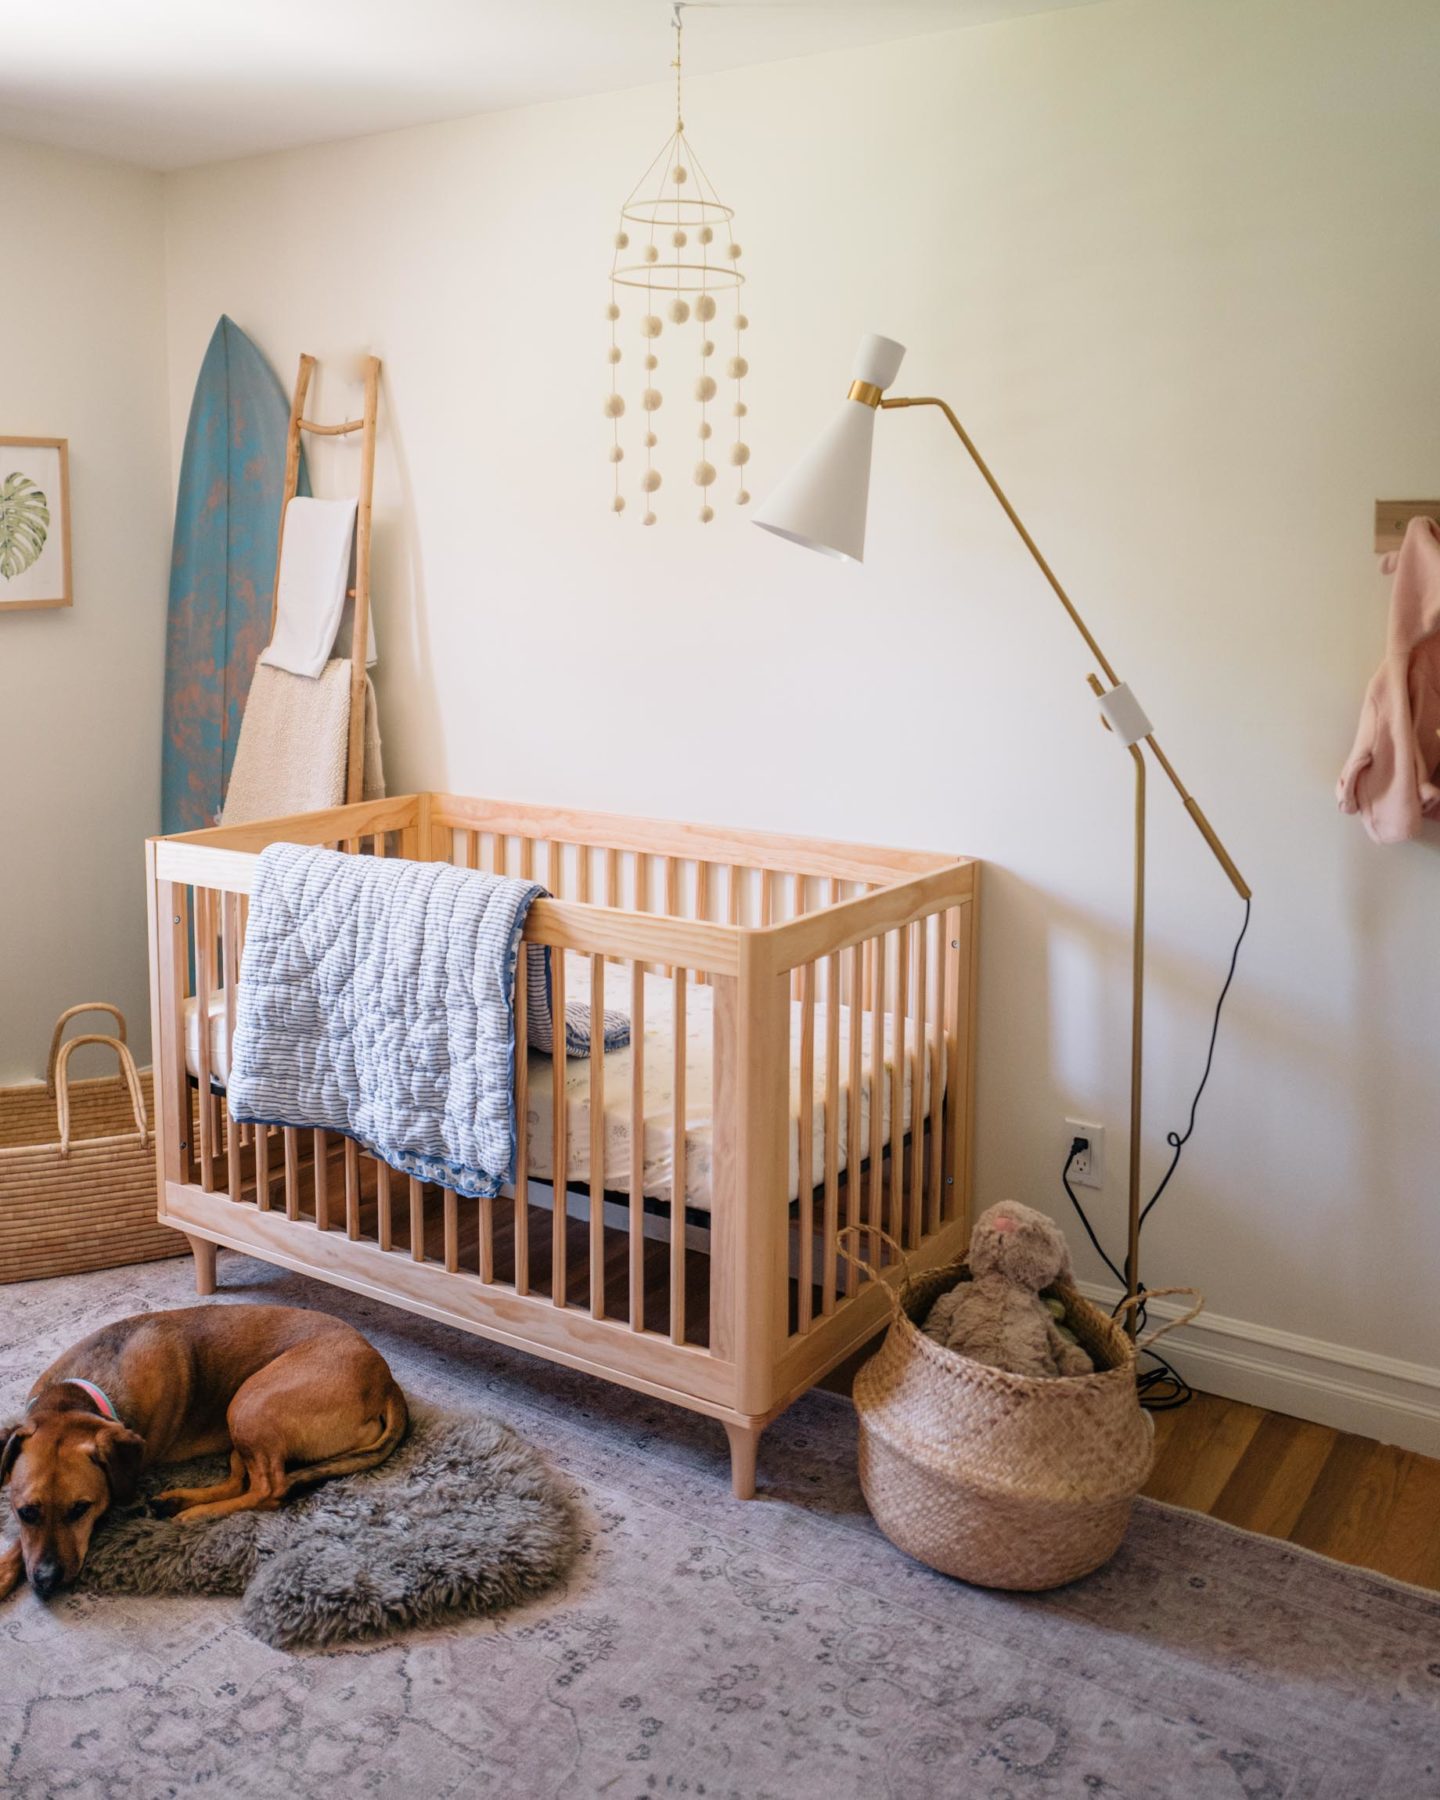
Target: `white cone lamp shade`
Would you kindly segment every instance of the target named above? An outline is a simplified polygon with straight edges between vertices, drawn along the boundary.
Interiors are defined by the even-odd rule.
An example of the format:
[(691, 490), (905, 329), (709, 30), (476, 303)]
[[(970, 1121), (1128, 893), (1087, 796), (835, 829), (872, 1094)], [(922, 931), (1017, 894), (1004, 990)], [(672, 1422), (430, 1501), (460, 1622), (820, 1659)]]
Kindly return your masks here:
[[(841, 560), (863, 561), (872, 447), (876, 407), (864, 398), (847, 398), (830, 425), (757, 513), (754, 523), (776, 535)], [(855, 381), (882, 392), (893, 383), (904, 355), (904, 345), (873, 333), (862, 341), (855, 363)]]

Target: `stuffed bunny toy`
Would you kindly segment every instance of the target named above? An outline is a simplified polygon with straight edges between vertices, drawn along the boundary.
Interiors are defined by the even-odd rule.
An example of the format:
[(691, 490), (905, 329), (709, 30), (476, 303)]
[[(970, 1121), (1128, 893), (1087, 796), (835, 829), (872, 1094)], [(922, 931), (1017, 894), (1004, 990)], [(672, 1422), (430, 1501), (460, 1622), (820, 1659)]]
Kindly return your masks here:
[(1093, 1372), (1094, 1365), (1086, 1350), (1063, 1334), (1052, 1311), (1038, 1294), (1057, 1279), (1073, 1285), (1074, 1278), (1065, 1237), (1056, 1225), (1041, 1212), (1007, 1200), (988, 1209), (976, 1223), (968, 1255), (972, 1279), (949, 1290), (935, 1302), (922, 1329), (931, 1339), (977, 1362), (1025, 1376), (1038, 1377), (1072, 1376)]

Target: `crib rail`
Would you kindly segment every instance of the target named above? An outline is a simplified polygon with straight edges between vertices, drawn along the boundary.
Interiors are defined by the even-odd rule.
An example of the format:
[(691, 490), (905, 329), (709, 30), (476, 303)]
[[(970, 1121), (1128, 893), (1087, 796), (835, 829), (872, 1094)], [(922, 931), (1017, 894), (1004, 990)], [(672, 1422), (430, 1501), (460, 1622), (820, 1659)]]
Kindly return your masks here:
[[(765, 1419), (868, 1336), (885, 1317), (884, 1294), (839, 1262), (837, 1238), (846, 1224), (883, 1228), (922, 1263), (957, 1253), (968, 1228), (976, 867), (953, 858), (421, 794), (268, 823), (155, 840), (148, 846), (161, 1217), (201, 1238), (233, 1245), (727, 1419)], [(224, 1089), (257, 852), (272, 841), (311, 842), (358, 854), (409, 856), (539, 880), (550, 892), (528, 914), (525, 939), (550, 947), (556, 1015), (577, 983), (597, 1025), (589, 1058), (551, 1071), (543, 1120), (532, 1100), (523, 990), (517, 994), (515, 1183), (495, 1199), (470, 1199), (409, 1177), (339, 1133), (241, 1126), (229, 1116)], [(708, 1032), (709, 1136), (701, 1146), (690, 1129), (689, 1027)], [(633, 1027), (627, 1074), (617, 1075), (599, 1042), (606, 995), (622, 994)], [(606, 1184), (612, 1137), (629, 1138), (629, 1179)], [(187, 1125), (192, 1081), (201, 1101), (193, 1143)], [(199, 1022), (186, 1054), (187, 1007)]]

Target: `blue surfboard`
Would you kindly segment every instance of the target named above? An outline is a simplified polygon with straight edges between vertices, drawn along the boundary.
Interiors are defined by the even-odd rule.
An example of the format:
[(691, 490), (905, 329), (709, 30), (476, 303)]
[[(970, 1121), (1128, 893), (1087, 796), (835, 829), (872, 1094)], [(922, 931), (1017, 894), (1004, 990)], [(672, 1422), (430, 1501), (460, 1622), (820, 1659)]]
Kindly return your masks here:
[[(222, 315), (206, 350), (192, 402), (181, 461), (169, 589), (162, 759), (162, 829), (167, 833), (205, 828), (216, 822), (222, 804), (255, 663), (269, 636), (290, 405), (278, 379), (256, 346), (232, 320)], [(298, 492), (310, 492), (302, 457)]]

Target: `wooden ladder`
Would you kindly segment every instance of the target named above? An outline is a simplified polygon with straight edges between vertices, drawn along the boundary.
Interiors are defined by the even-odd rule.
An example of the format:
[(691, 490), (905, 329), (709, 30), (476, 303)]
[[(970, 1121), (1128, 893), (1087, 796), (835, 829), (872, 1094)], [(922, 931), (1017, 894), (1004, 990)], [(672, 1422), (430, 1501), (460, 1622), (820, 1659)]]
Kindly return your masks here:
[(276, 565), (276, 593), (272, 605), (271, 638), (277, 623), (280, 557), (283, 546), (286, 509), (296, 494), (303, 432), (334, 438), (361, 431), (361, 463), (355, 534), (356, 585), (346, 592), (354, 601), (345, 801), (348, 805), (362, 799), (367, 639), (369, 630), (371, 527), (380, 359), (369, 355), (364, 362), (363, 417), (334, 424), (319, 423), (303, 416), (316, 361), (312, 355), (301, 354), (290, 410)]

